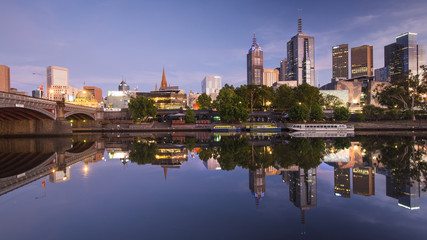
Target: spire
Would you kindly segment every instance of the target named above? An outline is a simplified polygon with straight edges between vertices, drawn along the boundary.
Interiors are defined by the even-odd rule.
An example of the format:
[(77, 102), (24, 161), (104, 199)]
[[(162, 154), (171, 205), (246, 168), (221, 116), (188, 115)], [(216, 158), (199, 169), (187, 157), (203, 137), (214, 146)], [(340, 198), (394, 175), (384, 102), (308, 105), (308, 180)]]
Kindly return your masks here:
[(255, 33), (254, 31), (253, 38), (253, 42), (252, 46), (256, 46), (257, 44)]
[(167, 169), (168, 168), (164, 167), (164, 172), (165, 182), (167, 178)]
[(162, 77), (161, 88), (163, 87), (167, 87), (167, 83), (165, 75), (165, 71), (163, 67), (163, 73)]
[(302, 9), (298, 9), (298, 33), (302, 33)]
[(157, 82), (155, 85), (155, 91), (158, 91)]

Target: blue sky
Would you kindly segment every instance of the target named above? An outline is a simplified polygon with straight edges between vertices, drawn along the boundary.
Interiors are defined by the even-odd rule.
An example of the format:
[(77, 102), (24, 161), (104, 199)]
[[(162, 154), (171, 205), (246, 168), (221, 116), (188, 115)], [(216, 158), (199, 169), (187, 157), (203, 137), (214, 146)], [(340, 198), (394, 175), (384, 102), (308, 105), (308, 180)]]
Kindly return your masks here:
[(0, 65), (11, 66), (11, 86), (24, 91), (30, 91), (40, 85), (42, 77), (31, 73), (45, 73), (47, 65), (55, 65), (69, 68), (70, 85), (81, 88), (83, 84), (102, 87), (104, 96), (108, 90), (116, 90), (123, 76), (131, 87), (144, 91), (153, 90), (155, 83), (160, 84), (162, 71), (165, 66), (167, 80), (172, 85), (177, 85), (186, 90), (201, 91), (201, 80), (207, 75), (221, 75), (224, 83), (238, 85), (246, 83), (246, 55), (255, 32), (259, 43), (264, 51), (264, 68), (275, 68), (286, 55), (286, 42), (297, 33), (297, 9), (303, 9), (303, 32), (315, 37), (316, 69), (321, 86), (331, 80), (331, 49), (333, 45), (347, 43), (352, 47), (368, 44), (374, 46), (374, 68), (383, 67), (383, 46), (395, 41), (396, 36), (405, 32), (417, 32), (419, 44), (427, 44), (427, 1), (396, 1), (392, 0), (376, 1), (340, 1), (336, 0), (314, 1), (303, 0), (295, 1), (231, 1), (185, 1), (6, 1), (1, 2), (0, 27)]

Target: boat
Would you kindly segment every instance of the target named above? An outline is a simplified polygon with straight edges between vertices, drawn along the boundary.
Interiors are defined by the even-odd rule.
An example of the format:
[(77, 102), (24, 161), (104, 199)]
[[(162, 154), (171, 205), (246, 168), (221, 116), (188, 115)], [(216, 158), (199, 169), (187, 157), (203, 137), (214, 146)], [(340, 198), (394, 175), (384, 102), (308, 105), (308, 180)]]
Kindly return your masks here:
[(211, 132), (240, 132), (241, 130), (241, 129), (234, 126), (228, 125), (218, 125), (214, 126), (211, 130), (213, 131)]
[(267, 125), (252, 125), (248, 127), (249, 131), (254, 132), (280, 132), (281, 130), (281, 128), (274, 125), (270, 125), (266, 124)]
[(314, 132), (308, 131), (296, 131), (289, 134), (289, 135), (296, 138), (341, 138), (352, 137), (354, 136), (354, 132), (348, 131), (339, 131), (335, 132), (329, 131), (312, 131)]
[(354, 126), (342, 124), (295, 124), (287, 128), (293, 131), (302, 131), (321, 132), (353, 132), (354, 130)]

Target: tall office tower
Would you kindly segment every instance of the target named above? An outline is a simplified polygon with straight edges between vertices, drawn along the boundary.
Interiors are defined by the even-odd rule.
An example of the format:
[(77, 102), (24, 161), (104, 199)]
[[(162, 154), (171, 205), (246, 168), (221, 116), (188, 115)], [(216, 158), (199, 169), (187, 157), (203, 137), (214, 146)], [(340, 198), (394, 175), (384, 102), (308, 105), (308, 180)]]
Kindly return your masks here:
[(362, 76), (373, 76), (373, 46), (365, 45), (359, 47), (351, 48), (351, 77), (354, 78)]
[(332, 74), (332, 78), (341, 78), (348, 79), (349, 75), (349, 71), (348, 61), (349, 59), (348, 44), (340, 44), (342, 45), (333, 46), (332, 49), (332, 69), (333, 73)]
[(287, 42), (287, 49), (288, 71), (288, 81), (297, 81), (297, 85), (302, 85), (300, 84), (306, 83), (312, 86), (315, 86), (315, 52), (314, 37), (302, 33), (302, 20), (300, 17), (298, 20), (298, 34), (294, 36), (291, 40)]
[(263, 52), (256, 40), (255, 33), (253, 37), (253, 42), (251, 47), (248, 52), (247, 57), (247, 84), (250, 85), (262, 85), (263, 83)]
[(69, 76), (68, 69), (66, 68), (55, 66), (48, 66), (47, 69), (47, 93), (48, 99), (57, 101), (61, 101), (63, 99), (68, 99), (69, 93)]
[(334, 171), (334, 192), (335, 196), (346, 198), (350, 198), (351, 193), (350, 182), (350, 169), (348, 168), (341, 169), (339, 168), (335, 168)]
[(274, 83), (278, 82), (279, 80), (279, 70), (275, 69), (264, 69), (263, 72), (264, 72), (263, 81), (263, 85), (265, 85), (269, 87), (272, 87)]
[(216, 97), (222, 87), (222, 78), (219, 76), (206, 76), (202, 81), (201, 85), (202, 89), (202, 93), (205, 93), (209, 96), (217, 98)]
[(10, 90), (10, 69), (9, 67), (4, 65), (0, 65), (0, 91), (9, 92)]
[(280, 61), (280, 68), (279, 77), (279, 81), (286, 81), (287, 79), (288, 70), (287, 72), (288, 63), (287, 58), (284, 58), (284, 59)]
[(371, 167), (362, 167), (360, 168), (353, 168), (353, 193), (355, 194), (367, 196), (375, 195), (375, 176), (374, 169)]
[(258, 207), (259, 203), (259, 199), (263, 197), (266, 190), (265, 177), (265, 169), (261, 167), (261, 168), (258, 169), (253, 171), (254, 170), (249, 170), (249, 187), (256, 200), (256, 204)]
[(125, 80), (122, 80), (118, 87), (118, 91), (128, 91), (130, 90), (130, 86), (127, 84)]

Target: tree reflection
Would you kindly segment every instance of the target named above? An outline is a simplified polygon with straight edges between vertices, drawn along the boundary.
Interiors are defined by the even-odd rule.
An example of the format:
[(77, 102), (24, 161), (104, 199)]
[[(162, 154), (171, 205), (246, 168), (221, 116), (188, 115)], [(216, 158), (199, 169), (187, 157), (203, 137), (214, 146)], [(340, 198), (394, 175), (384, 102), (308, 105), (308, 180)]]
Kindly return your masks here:
[(134, 140), (132, 143), (130, 152), (129, 154), (129, 158), (131, 162), (136, 163), (139, 165), (142, 165), (152, 163), (156, 160), (157, 146), (158, 145), (154, 142), (144, 141), (138, 140)]

